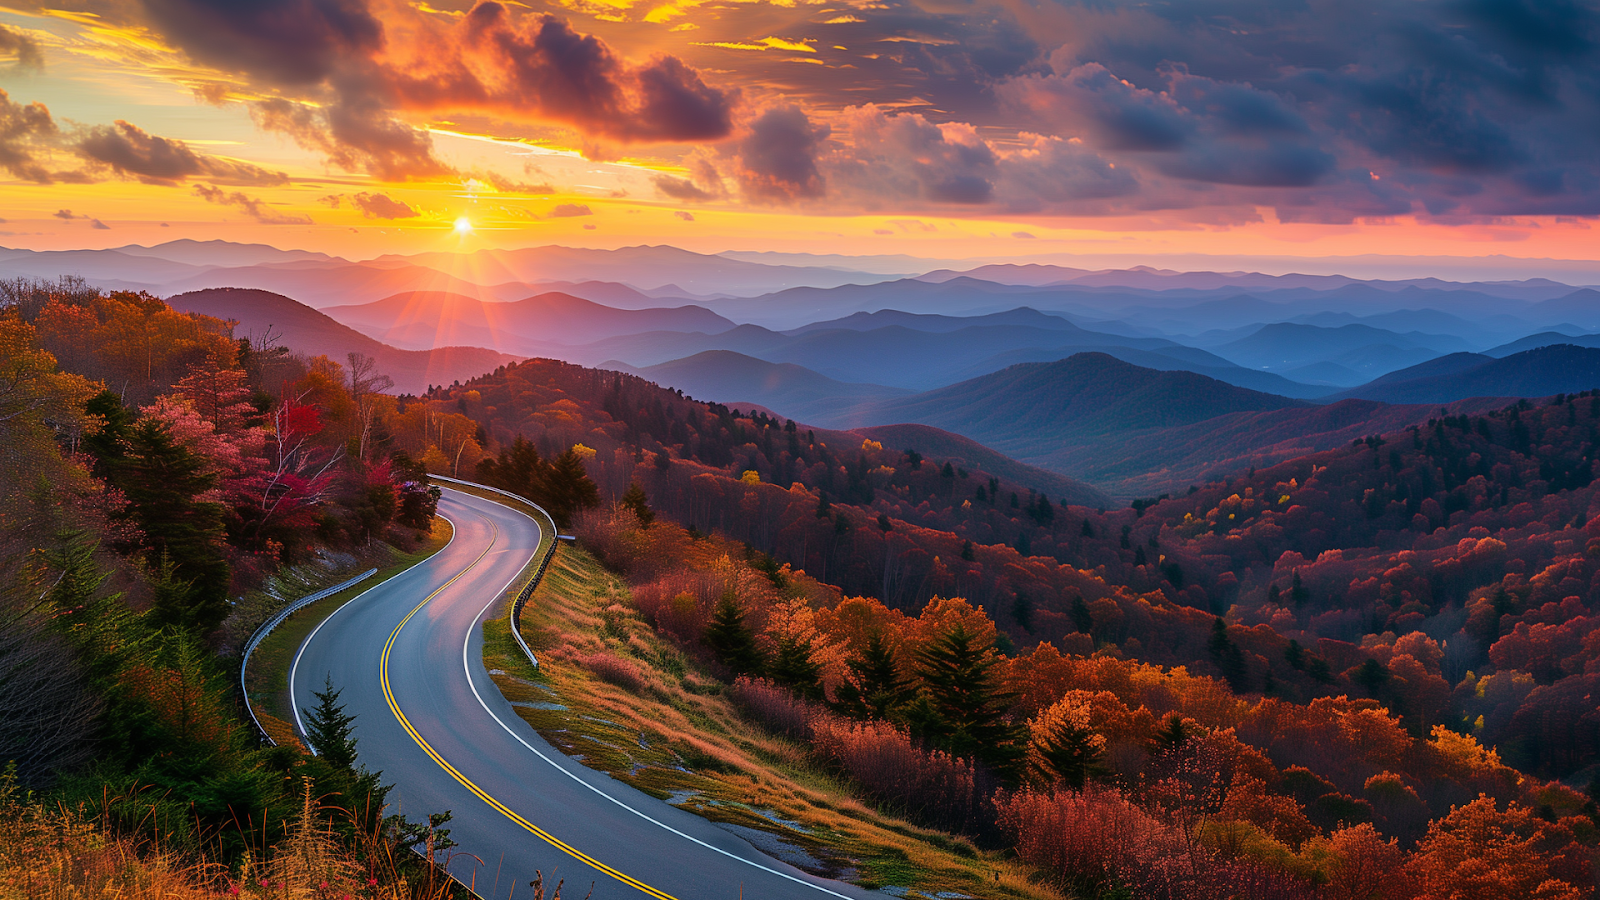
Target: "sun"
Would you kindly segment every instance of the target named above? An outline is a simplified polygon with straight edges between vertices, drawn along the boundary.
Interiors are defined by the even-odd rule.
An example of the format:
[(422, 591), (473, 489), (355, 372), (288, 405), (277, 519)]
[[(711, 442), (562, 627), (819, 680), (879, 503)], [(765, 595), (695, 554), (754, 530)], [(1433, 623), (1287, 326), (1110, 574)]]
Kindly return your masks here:
[(465, 216), (461, 216), (455, 220), (453, 228), (458, 235), (464, 236), (472, 233), (474, 229), (471, 220)]

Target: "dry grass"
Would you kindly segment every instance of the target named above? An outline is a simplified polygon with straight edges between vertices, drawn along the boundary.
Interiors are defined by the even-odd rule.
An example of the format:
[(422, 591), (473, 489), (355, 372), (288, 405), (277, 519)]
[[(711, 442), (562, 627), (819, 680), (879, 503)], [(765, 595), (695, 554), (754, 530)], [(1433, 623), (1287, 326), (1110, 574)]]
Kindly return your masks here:
[(711, 819), (762, 830), (811, 856), (810, 870), (871, 887), (905, 886), (913, 897), (948, 891), (983, 898), (1053, 898), (1061, 895), (1030, 880), (1037, 870), (998, 855), (980, 851), (963, 839), (919, 827), (852, 797), (850, 786), (828, 771), (810, 747), (777, 735), (747, 720), (721, 684), (652, 630), (632, 602), (625, 584), (581, 549), (564, 545), (524, 615), (524, 637), (539, 655), (544, 668), (536, 673), (521, 657), (504, 618), (486, 624), (485, 661), (502, 691), (531, 725), (561, 750), (638, 788)]
[[(0, 898), (37, 898), (47, 900), (236, 900), (240, 897), (279, 900), (447, 900), (456, 894), (455, 884), (438, 867), (410, 865), (381, 831), (360, 836), (353, 852), (333, 833), (330, 815), (345, 815), (318, 805), (306, 784), (300, 813), (290, 833), (258, 860), (248, 856), (234, 867), (172, 853), (155, 841), (115, 835), (107, 821), (87, 818), (80, 811), (37, 803), (19, 796), (13, 780), (0, 775)], [(406, 870), (422, 872), (419, 877), (407, 877)]]

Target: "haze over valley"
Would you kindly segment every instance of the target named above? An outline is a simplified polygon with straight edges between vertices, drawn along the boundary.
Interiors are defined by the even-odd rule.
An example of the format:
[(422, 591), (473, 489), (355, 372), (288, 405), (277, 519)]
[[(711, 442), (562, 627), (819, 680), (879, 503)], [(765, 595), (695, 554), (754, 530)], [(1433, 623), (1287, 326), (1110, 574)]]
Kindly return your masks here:
[[(847, 256), (801, 266), (791, 254), (781, 266), (654, 246), (582, 252), (553, 247), (480, 253), (446, 264), (437, 255), (358, 262), (263, 247), (181, 241), (167, 245), (65, 254), (0, 253), (0, 274), (32, 278), (51, 265), (80, 265), (94, 284), (167, 290), (173, 307), (235, 321), (239, 335), (337, 359), (352, 351), (372, 355), (403, 393), (463, 381), (515, 359), (541, 357), (634, 374), (687, 395), (836, 430), (918, 423), (948, 431), (1122, 499), (1162, 493), (1425, 420), (1442, 408), (1481, 410), (1508, 398), (1576, 392), (1600, 378), (1600, 291), (1541, 279), (1504, 282), (1370, 281), (1336, 277), (995, 265), (888, 276), (849, 269)], [(507, 279), (489, 288), (444, 275), (463, 269)], [(282, 290), (192, 287), (226, 280)]]

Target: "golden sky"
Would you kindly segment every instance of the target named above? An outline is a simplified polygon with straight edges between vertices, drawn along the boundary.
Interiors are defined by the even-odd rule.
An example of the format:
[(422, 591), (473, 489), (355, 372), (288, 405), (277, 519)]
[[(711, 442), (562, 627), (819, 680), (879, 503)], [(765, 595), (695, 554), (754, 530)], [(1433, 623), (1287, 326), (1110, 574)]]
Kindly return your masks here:
[(57, 249), (220, 237), (362, 257), (394, 252), (555, 243), (599, 247), (665, 242), (690, 249), (917, 255), (937, 259), (1056, 259), (1071, 264), (1380, 255), (1595, 260), (1600, 199), (1600, 25), (1594, 4), (1282, 3), (1205, 0), (1171, 4), (992, 0), (550, 0), (465, 3), (356, 0), (87, 0), (70, 6), (0, 6), (0, 246)]

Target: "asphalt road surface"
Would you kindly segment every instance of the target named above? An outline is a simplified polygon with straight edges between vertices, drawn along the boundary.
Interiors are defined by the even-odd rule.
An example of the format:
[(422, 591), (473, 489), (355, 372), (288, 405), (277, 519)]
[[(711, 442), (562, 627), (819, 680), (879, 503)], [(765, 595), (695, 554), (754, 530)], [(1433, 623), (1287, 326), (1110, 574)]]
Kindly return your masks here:
[(382, 772), (383, 781), (395, 785), (389, 800), (415, 822), (444, 809), (453, 812), (450, 837), (460, 843), (448, 863), (452, 874), (487, 900), (509, 900), (515, 891), (531, 899), (530, 880), (542, 869), (548, 887), (564, 877), (566, 900), (581, 900), (593, 883), (593, 900), (669, 900), (820, 900), (882, 896), (845, 883), (821, 879), (760, 853), (740, 837), (566, 758), (525, 723), (495, 687), (482, 663), (482, 621), (498, 614), (497, 601), (533, 556), (539, 541), (539, 525), (524, 514), (473, 495), (446, 489), (438, 509), (456, 528), (451, 544), (428, 560), (356, 597), (318, 627), (300, 648), (290, 673), (291, 699), (302, 717), (328, 676), (341, 691), (345, 712), (354, 715), (359, 765)]

